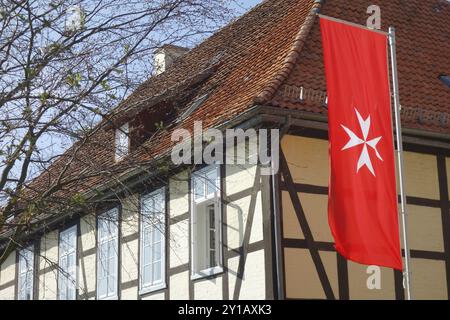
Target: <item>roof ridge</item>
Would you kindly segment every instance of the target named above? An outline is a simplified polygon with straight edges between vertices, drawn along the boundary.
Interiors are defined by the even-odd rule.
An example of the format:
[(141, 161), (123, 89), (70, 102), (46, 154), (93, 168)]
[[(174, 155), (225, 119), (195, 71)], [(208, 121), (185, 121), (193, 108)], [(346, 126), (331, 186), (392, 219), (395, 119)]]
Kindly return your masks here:
[(281, 68), (270, 81), (269, 80), (265, 88), (254, 98), (254, 102), (260, 104), (264, 104), (269, 102), (283, 82), (287, 79), (299, 57), (307, 37), (309, 34), (315, 21), (317, 14), (320, 10), (325, 0), (315, 0), (312, 7), (295, 38), (294, 42), (290, 50), (285, 59)]

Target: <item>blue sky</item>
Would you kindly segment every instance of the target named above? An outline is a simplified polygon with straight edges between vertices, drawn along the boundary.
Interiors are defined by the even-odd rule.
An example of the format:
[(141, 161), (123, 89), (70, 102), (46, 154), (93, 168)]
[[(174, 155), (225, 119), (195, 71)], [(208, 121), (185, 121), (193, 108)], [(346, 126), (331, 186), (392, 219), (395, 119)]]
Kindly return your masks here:
[(237, 0), (238, 4), (235, 4), (234, 6), (240, 13), (244, 13), (253, 7), (262, 2), (262, 0)]
[[(264, 0), (235, 0), (235, 3), (231, 7), (236, 10), (236, 13), (239, 18), (241, 16), (255, 6)], [(66, 149), (71, 143), (64, 139), (60, 139), (56, 136), (53, 141), (52, 138), (42, 138), (41, 142), (45, 145), (49, 143), (55, 148), (53, 152), (55, 153), (59, 153)], [(31, 175), (32, 177), (39, 172), (32, 172)]]

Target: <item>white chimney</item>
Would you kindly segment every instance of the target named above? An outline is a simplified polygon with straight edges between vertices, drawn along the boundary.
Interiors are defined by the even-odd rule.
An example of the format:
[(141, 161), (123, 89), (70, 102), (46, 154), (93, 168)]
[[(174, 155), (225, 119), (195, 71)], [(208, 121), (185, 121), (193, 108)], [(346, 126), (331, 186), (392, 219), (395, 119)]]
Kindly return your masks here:
[(157, 75), (162, 73), (169, 68), (176, 59), (184, 54), (189, 51), (189, 49), (173, 45), (165, 45), (155, 51), (154, 56), (154, 64), (155, 74)]

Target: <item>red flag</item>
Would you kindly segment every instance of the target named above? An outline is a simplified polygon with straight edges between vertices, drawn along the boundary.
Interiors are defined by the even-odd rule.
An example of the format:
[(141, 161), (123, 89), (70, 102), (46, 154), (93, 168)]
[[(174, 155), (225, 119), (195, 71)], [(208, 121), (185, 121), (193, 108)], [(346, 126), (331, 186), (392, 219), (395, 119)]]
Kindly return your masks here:
[(346, 258), (362, 264), (384, 266), (401, 270), (402, 266), (398, 222), (397, 199), (395, 176), (394, 154), (387, 53), (388, 39), (386, 34), (322, 18), (320, 22), (321, 27), (328, 95), (330, 174), (328, 217), (331, 230), (334, 237), (336, 250)]

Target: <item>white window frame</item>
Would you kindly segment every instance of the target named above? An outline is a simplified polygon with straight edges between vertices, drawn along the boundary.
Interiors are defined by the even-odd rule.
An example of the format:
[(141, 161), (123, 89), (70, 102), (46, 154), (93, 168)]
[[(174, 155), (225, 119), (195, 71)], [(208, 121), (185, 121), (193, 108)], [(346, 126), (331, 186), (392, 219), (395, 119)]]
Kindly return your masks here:
[[(223, 248), (222, 225), (221, 202), (221, 192), (220, 183), (221, 179), (220, 170), (220, 165), (217, 164), (208, 166), (193, 173), (191, 177), (191, 264), (191, 279), (194, 280), (214, 275), (223, 272)], [(198, 206), (208, 206), (213, 205), (215, 209), (215, 225), (216, 235), (214, 251), (216, 255), (216, 266), (205, 268), (199, 268), (198, 265), (199, 246), (196, 239), (198, 215)], [(199, 196), (196, 192), (196, 181), (203, 181), (203, 194)], [(208, 229), (203, 231), (208, 238), (210, 224), (206, 223), (202, 226)], [(214, 182), (207, 178), (209, 174), (215, 174), (216, 178)], [(203, 260), (209, 258), (206, 255), (206, 249), (205, 247)], [(210, 239), (204, 239), (206, 247)]]
[[(78, 237), (78, 229), (77, 224), (59, 233), (59, 241), (58, 264), (60, 268), (58, 271), (58, 300), (76, 300), (77, 298), (77, 259)], [(73, 265), (67, 265), (68, 258), (72, 256)], [(74, 296), (69, 297), (70, 290), (73, 290)], [(65, 241), (74, 242), (64, 245)], [(66, 288), (64, 294), (62, 288)]]
[(115, 132), (115, 161), (118, 162), (128, 155), (130, 146), (129, 135), (129, 123), (124, 123), (121, 127), (116, 129)]
[[(17, 296), (18, 300), (34, 300), (34, 276), (35, 262), (34, 245), (29, 246), (20, 250), (18, 254), (19, 254), (18, 272), (18, 290)], [(26, 299), (23, 295), (24, 290), (29, 290), (30, 299)], [(25, 288), (22, 288), (20, 284), (25, 283)], [(23, 264), (26, 263), (25, 268), (27, 268), (23, 270)], [(22, 277), (26, 277), (23, 283), (22, 281)]]
[[(119, 212), (118, 208), (114, 208), (97, 216), (97, 271), (96, 278), (97, 280), (96, 289), (97, 300), (118, 300), (119, 266), (119, 258), (120, 254), (119, 249)], [(101, 269), (105, 262), (101, 260), (102, 256), (101, 252), (105, 245), (108, 253), (106, 257), (107, 263), (113, 257), (115, 258), (114, 266), (114, 272), (113, 276), (107, 275), (105, 276), (113, 279), (106, 279), (106, 294), (100, 294), (100, 275)], [(103, 235), (102, 228), (102, 223), (106, 223), (109, 230), (107, 235)], [(108, 244), (113, 241), (114, 256), (110, 255)], [(114, 291), (109, 293), (109, 281), (112, 281)]]
[[(166, 239), (165, 232), (166, 224), (165, 220), (166, 216), (166, 207), (165, 188), (161, 188), (151, 193), (143, 196), (142, 195), (141, 203), (140, 226), (140, 247), (139, 276), (139, 293), (144, 294), (166, 288), (166, 259)], [(152, 255), (153, 251), (151, 246), (153, 246), (154, 236), (157, 232), (161, 234), (160, 241), (160, 280), (153, 280), (153, 267), (150, 268), (151, 278), (150, 282), (144, 283), (144, 269), (147, 265), (144, 265), (144, 251), (147, 246), (145, 242), (145, 233), (147, 229), (150, 229), (151, 239), (149, 246), (150, 246), (150, 264), (152, 267), (155, 263)], [(156, 211), (144, 212), (149, 206), (144, 203), (148, 201), (157, 201), (161, 201), (160, 208), (162, 209), (157, 213), (155, 207), (151, 208)], [(159, 223), (159, 228), (154, 224)]]

